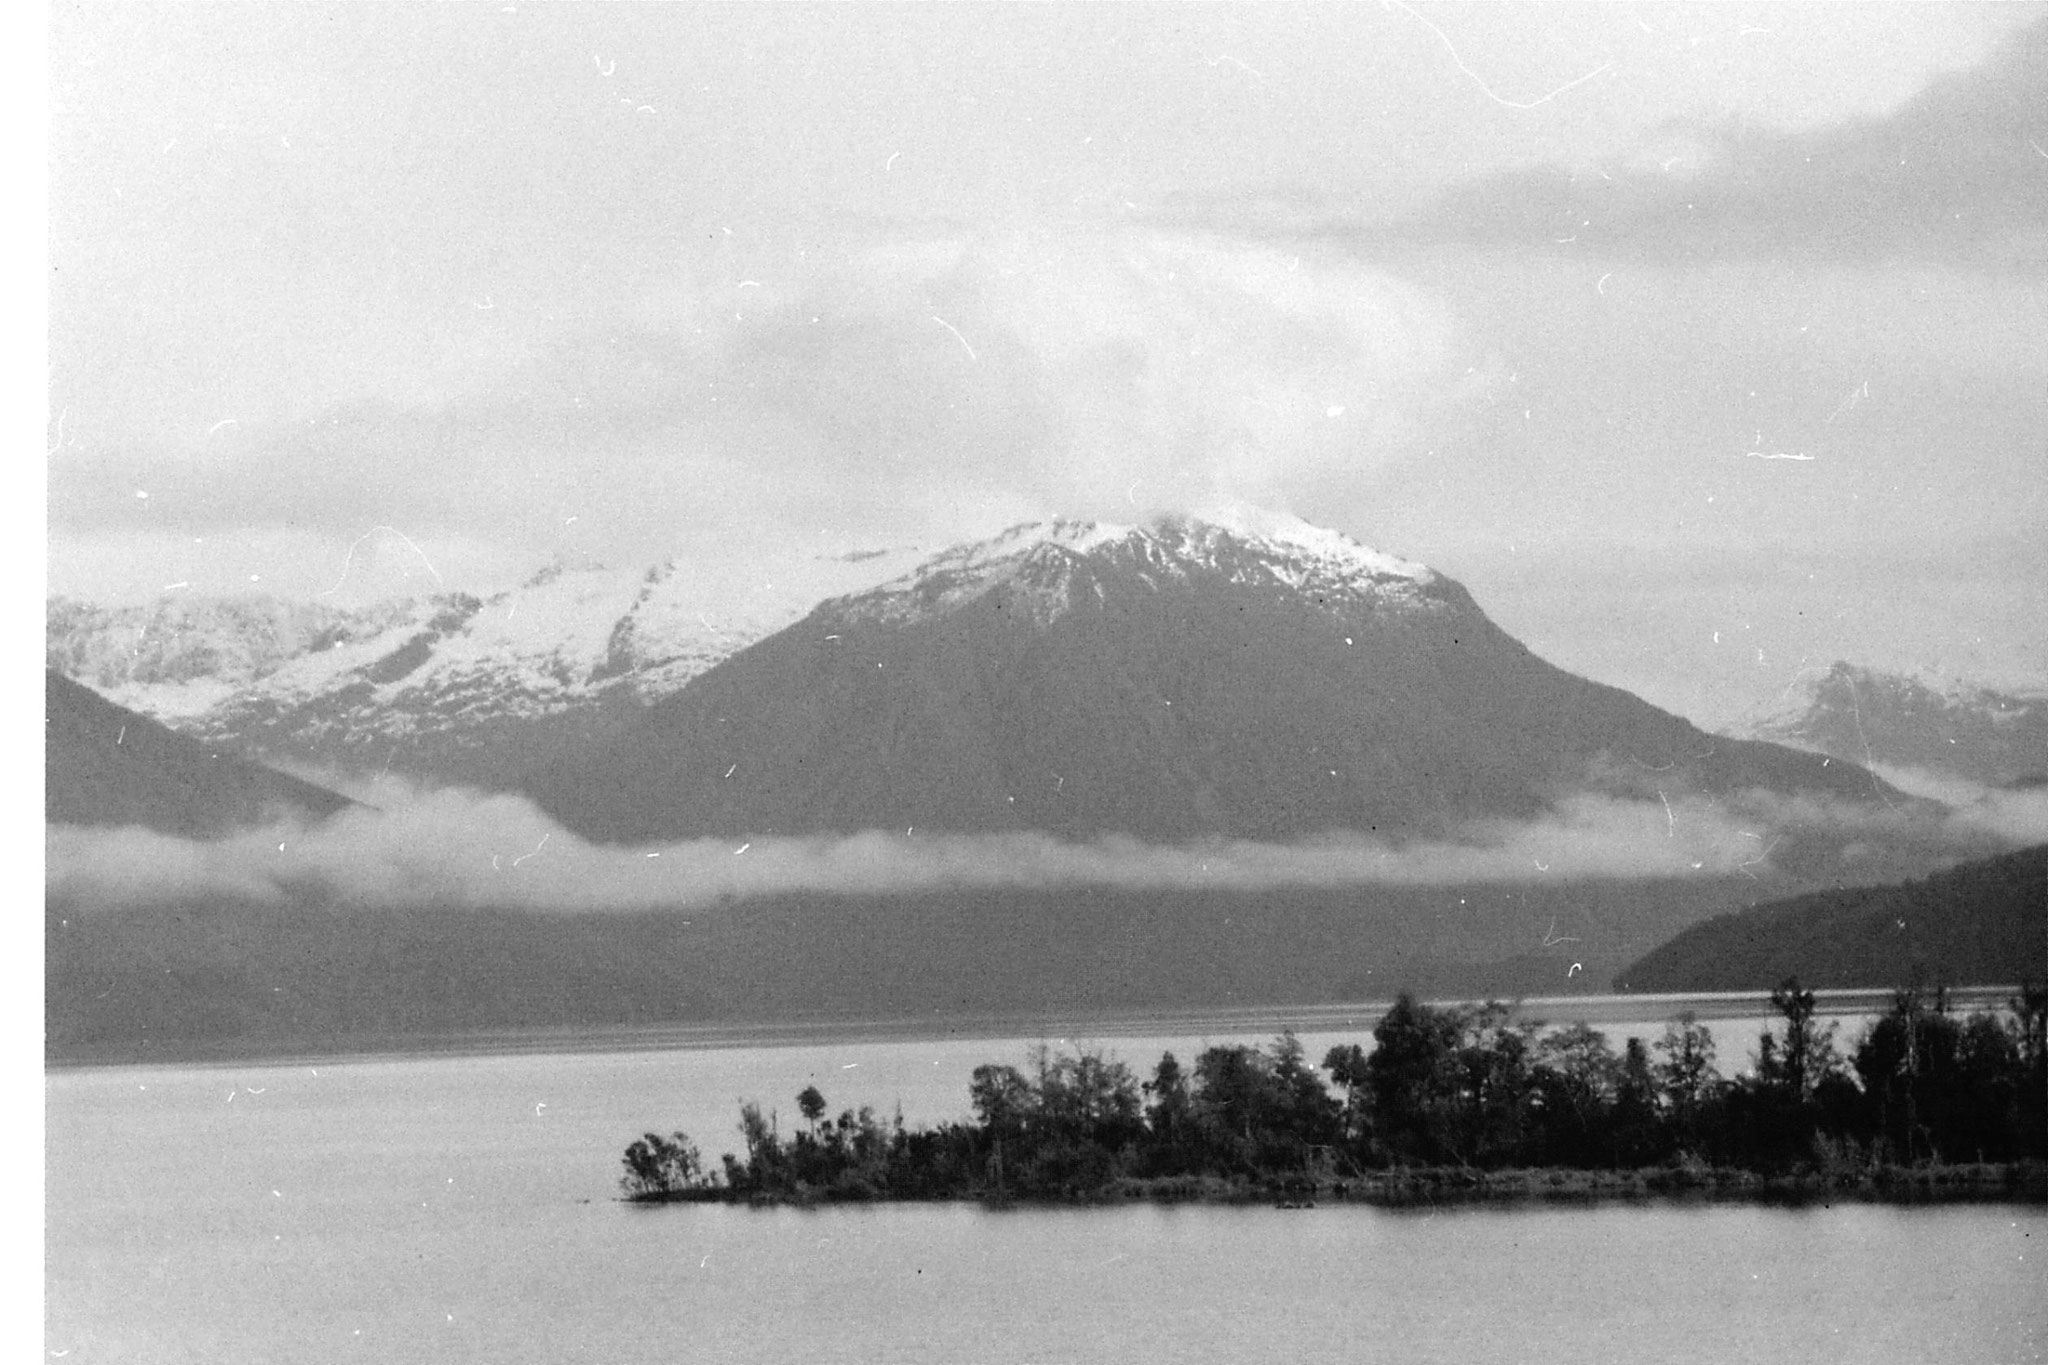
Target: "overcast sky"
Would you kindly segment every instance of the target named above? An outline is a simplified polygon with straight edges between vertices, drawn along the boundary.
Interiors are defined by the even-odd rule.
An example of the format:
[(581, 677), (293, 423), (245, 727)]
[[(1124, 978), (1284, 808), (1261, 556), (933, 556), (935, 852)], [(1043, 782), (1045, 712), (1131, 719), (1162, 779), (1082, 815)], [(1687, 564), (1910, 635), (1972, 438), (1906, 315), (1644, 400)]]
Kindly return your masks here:
[(2037, 6), (1362, 5), (1298, 7), (56, 6), (51, 10), (50, 588), (112, 601), (177, 591), (327, 591), (510, 586), (557, 556), (639, 566), (669, 557), (737, 583), (797, 557), (884, 545), (941, 546), (1054, 513), (1127, 520), (1228, 496), (1272, 504), (1447, 571), (1541, 655), (1712, 724), (1743, 715), (1834, 657), (2001, 681), (2048, 680), (2048, 20)]

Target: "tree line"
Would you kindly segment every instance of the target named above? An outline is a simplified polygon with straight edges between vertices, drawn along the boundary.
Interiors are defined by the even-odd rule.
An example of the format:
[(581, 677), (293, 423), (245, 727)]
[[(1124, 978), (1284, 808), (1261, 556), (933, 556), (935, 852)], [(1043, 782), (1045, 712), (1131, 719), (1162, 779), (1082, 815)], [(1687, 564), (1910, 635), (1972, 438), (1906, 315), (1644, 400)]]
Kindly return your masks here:
[(1034, 1049), (1023, 1067), (985, 1063), (971, 1073), (970, 1119), (914, 1128), (863, 1108), (828, 1117), (825, 1097), (813, 1086), (796, 1097), (802, 1122), (785, 1135), (777, 1118), (750, 1102), (740, 1112), (744, 1153), (727, 1153), (710, 1169), (686, 1134), (647, 1134), (626, 1149), (622, 1187), (629, 1198), (872, 1199), (959, 1198), (1087, 1199), (1115, 1191), (1194, 1194), (1227, 1189), (1310, 1195), (1382, 1172), (1685, 1169), (1831, 1175), (1959, 1163), (2015, 1163), (2048, 1158), (2048, 988), (2026, 987), (2002, 1009), (1958, 1015), (1941, 992), (1902, 990), (1846, 1051), (1816, 1017), (1815, 995), (1793, 978), (1770, 995), (1777, 1021), (1761, 1033), (1750, 1071), (1723, 1077), (1712, 1032), (1689, 1013), (1670, 1021), (1653, 1044), (1631, 1038), (1620, 1053), (1584, 1022), (1557, 1028), (1511, 1020), (1506, 1005), (1432, 1006), (1404, 993), (1374, 1028), (1372, 1048), (1341, 1044), (1314, 1066), (1292, 1031), (1265, 1045), (1212, 1045), (1185, 1066), (1169, 1051), (1143, 1079), (1122, 1062), (1095, 1052)]

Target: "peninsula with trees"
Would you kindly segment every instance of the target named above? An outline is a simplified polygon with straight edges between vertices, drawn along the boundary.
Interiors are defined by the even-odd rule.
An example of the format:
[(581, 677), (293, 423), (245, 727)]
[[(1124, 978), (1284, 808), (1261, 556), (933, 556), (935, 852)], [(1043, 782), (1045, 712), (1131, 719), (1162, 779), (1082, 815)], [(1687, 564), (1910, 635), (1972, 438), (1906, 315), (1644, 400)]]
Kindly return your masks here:
[(1371, 1044), (1332, 1047), (1316, 1066), (1290, 1031), (1266, 1046), (1212, 1045), (1185, 1065), (1168, 1051), (1144, 1079), (1114, 1057), (1036, 1048), (1024, 1067), (987, 1063), (971, 1074), (971, 1119), (915, 1128), (862, 1108), (834, 1116), (815, 1086), (796, 1096), (802, 1123), (787, 1131), (755, 1102), (741, 1107), (742, 1150), (709, 1167), (687, 1134), (646, 1134), (625, 1149), (622, 1192), (632, 1202), (723, 1201), (766, 1203), (955, 1199), (1097, 1203), (1130, 1199), (1423, 1202), (1451, 1199), (1625, 1195), (2048, 1199), (2048, 987), (2023, 986), (2003, 1009), (1957, 1014), (1941, 992), (1897, 991), (1888, 1010), (1846, 1046), (1816, 1020), (1814, 993), (1789, 978), (1770, 995), (1779, 1020), (1759, 1037), (1752, 1069), (1724, 1078), (1711, 1032), (1688, 1013), (1670, 1021), (1654, 1044), (1631, 1038), (1620, 1054), (1584, 1022), (1553, 1028), (1511, 1021), (1506, 1005), (1437, 1006), (1402, 995), (1376, 1025)]

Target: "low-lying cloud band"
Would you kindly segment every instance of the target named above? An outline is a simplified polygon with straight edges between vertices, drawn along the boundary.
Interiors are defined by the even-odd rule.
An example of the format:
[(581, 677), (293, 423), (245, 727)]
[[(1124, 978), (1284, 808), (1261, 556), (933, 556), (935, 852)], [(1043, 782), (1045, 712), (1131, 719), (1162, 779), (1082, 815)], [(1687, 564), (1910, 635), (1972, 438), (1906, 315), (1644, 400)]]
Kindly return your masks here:
[(383, 810), (355, 809), (314, 827), (286, 823), (205, 842), (143, 831), (48, 827), (47, 888), (52, 898), (82, 909), (134, 907), (216, 898), (272, 903), (326, 901), (376, 908), (489, 907), (539, 912), (646, 911), (789, 893), (912, 894), (972, 887), (1260, 891), (1279, 887), (1404, 886), (1631, 878), (1766, 877), (1781, 844), (1823, 834), (1847, 849), (1912, 842), (1978, 853), (2048, 838), (2048, 792), (1978, 792), (1937, 822), (1915, 813), (1834, 807), (1756, 795), (1735, 803), (1681, 797), (1651, 802), (1584, 796), (1565, 801), (1540, 820), (1476, 824), (1456, 839), (1395, 842), (1346, 833), (1290, 843), (1223, 840), (1161, 846), (1113, 836), (1078, 844), (1031, 832), (990, 835), (887, 833), (695, 841), (631, 848), (591, 845), (558, 826), (521, 797), (446, 789), (406, 795)]

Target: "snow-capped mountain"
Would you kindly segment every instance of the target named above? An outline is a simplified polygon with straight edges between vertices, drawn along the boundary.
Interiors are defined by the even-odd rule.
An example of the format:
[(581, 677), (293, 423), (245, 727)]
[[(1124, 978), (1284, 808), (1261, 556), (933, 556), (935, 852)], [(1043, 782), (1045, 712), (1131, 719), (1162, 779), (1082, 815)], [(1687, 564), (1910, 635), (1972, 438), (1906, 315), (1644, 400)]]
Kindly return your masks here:
[(1865, 801), (1883, 788), (1863, 769), (1767, 744), (1714, 738), (1626, 693), (1569, 675), (1539, 660), (1488, 620), (1461, 585), (1426, 568), (1288, 518), (1233, 512), (1217, 518), (1167, 518), (1138, 528), (1053, 521), (945, 552), (880, 587), (823, 602), (811, 615), (712, 668), (583, 749), (531, 774), (524, 786), (557, 818), (588, 837), (617, 841), (868, 829), (1054, 832), (1066, 836), (1299, 838), (1334, 830), (1443, 831), (1469, 819), (1532, 816), (1568, 793), (1801, 792)]
[(1994, 785), (2048, 780), (2048, 689), (2010, 693), (1953, 681), (1942, 683), (1836, 662), (1826, 673), (1803, 683), (1786, 707), (1747, 728), (1755, 737), (1803, 747), (1848, 760), (1921, 769)]
[(744, 646), (797, 618), (823, 594), (875, 582), (911, 560), (914, 551), (895, 550), (803, 561), (775, 592), (754, 592), (739, 610), (714, 601), (671, 561), (644, 572), (552, 565), (517, 588), (486, 598), (454, 592), (351, 612), (259, 599), (234, 602), (166, 602), (124, 613), (52, 602), (48, 665), (193, 736), (256, 756), (499, 786), (555, 748), (580, 743)]

